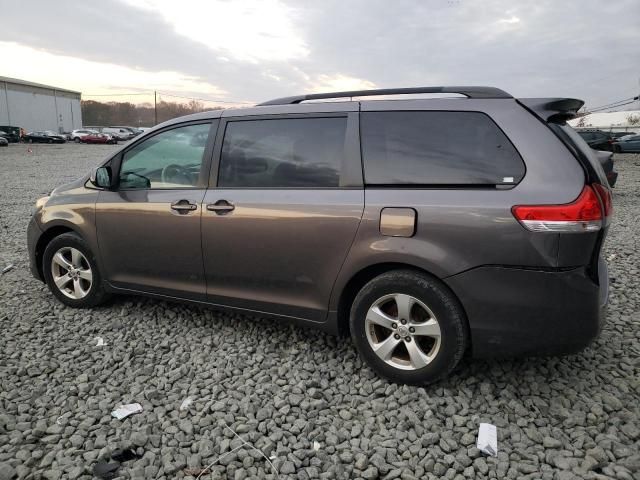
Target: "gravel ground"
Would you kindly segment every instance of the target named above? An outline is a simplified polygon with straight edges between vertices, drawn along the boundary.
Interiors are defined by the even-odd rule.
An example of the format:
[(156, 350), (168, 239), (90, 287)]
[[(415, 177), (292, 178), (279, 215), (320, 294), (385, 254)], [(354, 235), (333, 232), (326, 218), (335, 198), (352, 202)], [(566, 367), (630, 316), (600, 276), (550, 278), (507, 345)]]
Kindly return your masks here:
[[(114, 147), (73, 145), (34, 146), (31, 154), (24, 145), (0, 149), (0, 268), (13, 263), (16, 268), (0, 276), (0, 478), (90, 478), (93, 465), (116, 449), (133, 446), (142, 457), (122, 463), (119, 478), (190, 478), (184, 468), (204, 466), (228, 452), (204, 478), (276, 478), (265, 459), (242, 441), (261, 449), (279, 470), (279, 478), (421, 478), (640, 479), (640, 314), (640, 292), (636, 287), (638, 268), (640, 156), (616, 156), (620, 178), (615, 193), (615, 220), (606, 245), (613, 283), (607, 324), (600, 339), (583, 353), (562, 358), (482, 361), (464, 361), (456, 374), (431, 388), (401, 387), (379, 379), (359, 360), (350, 341), (265, 320), (141, 298), (121, 297), (91, 312), (65, 308), (29, 273), (24, 234), (34, 199), (85, 171)], [(498, 425), (499, 456), (487, 458), (474, 447), (480, 421)], [(120, 422), (109, 415), (116, 406), (138, 401), (145, 410)], [(186, 397), (194, 399), (189, 409), (179, 410)], [(103, 338), (107, 345), (95, 347), (97, 335)], [(235, 438), (225, 423), (243, 439)]]

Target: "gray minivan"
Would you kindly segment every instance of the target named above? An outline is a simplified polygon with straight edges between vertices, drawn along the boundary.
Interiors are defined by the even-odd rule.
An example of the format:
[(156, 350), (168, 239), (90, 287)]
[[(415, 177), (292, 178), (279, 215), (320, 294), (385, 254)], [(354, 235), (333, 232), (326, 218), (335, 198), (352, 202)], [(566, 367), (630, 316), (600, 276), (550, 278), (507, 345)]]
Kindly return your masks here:
[[(601, 330), (608, 293), (608, 273), (601, 251), (612, 213), (610, 190), (600, 164), (583, 140), (567, 124), (584, 102), (561, 98), (517, 99), (501, 90), (488, 87), (427, 87), (304, 95), (274, 100), (249, 108), (200, 113), (168, 121), (137, 137), (85, 176), (39, 199), (27, 232), (32, 273), (47, 284), (60, 302), (73, 307), (93, 307), (114, 293), (137, 294), (230, 308), (313, 326), (332, 332), (349, 332), (359, 353), (378, 374), (394, 381), (415, 384), (430, 383), (451, 372), (467, 350), (477, 357), (530, 354), (560, 354), (578, 351), (590, 343)], [(397, 94), (456, 93), (460, 98), (408, 99)]]

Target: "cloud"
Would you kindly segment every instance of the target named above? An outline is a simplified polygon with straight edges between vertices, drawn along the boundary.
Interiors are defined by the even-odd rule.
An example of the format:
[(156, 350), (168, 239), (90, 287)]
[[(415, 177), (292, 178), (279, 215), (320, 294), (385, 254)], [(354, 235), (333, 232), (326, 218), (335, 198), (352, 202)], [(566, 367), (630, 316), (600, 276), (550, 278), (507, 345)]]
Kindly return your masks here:
[(277, 0), (246, 0), (242, 2), (233, 2), (222, 0), (209, 0), (202, 2), (187, 4), (173, 0), (126, 0), (125, 3), (135, 8), (140, 8), (144, 15), (150, 12), (159, 13), (166, 22), (171, 25), (176, 33), (201, 43), (209, 48), (224, 51), (227, 56), (238, 60), (256, 63), (262, 61), (284, 61), (307, 56), (309, 51), (302, 37), (296, 30), (292, 17), (292, 9)]
[(498, 20), (498, 23), (509, 24), (516, 24), (520, 23), (520, 18), (517, 17), (512, 15), (511, 17), (507, 18), (502, 18)]
[(334, 75), (320, 75), (314, 80), (309, 82), (308, 86), (308, 90), (313, 93), (360, 90), (371, 89), (376, 88), (376, 84), (368, 80), (346, 76), (347, 75), (338, 74)]
[[(67, 88), (81, 91), (89, 95), (93, 94), (122, 93), (140, 90), (139, 85), (151, 87), (152, 90), (159, 90), (187, 95), (198, 94), (221, 98), (229, 93), (209, 82), (175, 71), (159, 71), (151, 72), (119, 65), (57, 55), (12, 43), (0, 42), (0, 50), (4, 51), (5, 73), (12, 77), (29, 79), (38, 83), (66, 84)], [(65, 70), (58, 68), (64, 62), (65, 68), (74, 72), (73, 78), (69, 78)], [(25, 62), (24, 58), (29, 58), (29, 62)]]
[[(44, 0), (30, 2), (29, 14), (15, 2), (4, 9), (0, 41), (11, 42), (60, 56), (59, 69), (65, 71), (70, 57), (145, 72), (144, 81), (151, 90), (154, 72), (175, 72), (177, 82), (187, 78), (195, 89), (208, 85), (224, 91), (229, 99), (255, 101), (307, 92), (375, 85), (380, 88), (429, 85), (482, 84), (500, 87), (517, 96), (571, 96), (585, 99), (589, 105), (600, 105), (637, 94), (640, 71), (639, 27), (640, 7), (636, 0), (620, 0), (603, 7), (598, 0), (574, 2), (501, 0), (433, 2), (370, 0), (303, 2), (296, 0), (181, 2), (165, 0), (103, 0), (98, 4), (58, 0), (55, 10)], [(106, 74), (112, 84), (117, 77)], [(142, 83), (130, 87), (145, 88)]]

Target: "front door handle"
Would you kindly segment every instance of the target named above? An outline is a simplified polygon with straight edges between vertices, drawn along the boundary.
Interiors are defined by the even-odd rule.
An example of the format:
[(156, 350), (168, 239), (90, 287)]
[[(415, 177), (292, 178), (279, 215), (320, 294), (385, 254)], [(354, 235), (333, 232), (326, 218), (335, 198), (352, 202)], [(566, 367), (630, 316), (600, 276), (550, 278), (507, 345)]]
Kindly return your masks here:
[(182, 199), (171, 204), (171, 209), (175, 210), (181, 214), (185, 214), (189, 212), (197, 209), (197, 205), (188, 201), (189, 200)]
[(234, 210), (235, 206), (229, 202), (225, 200), (219, 200), (212, 204), (207, 204), (207, 210), (216, 212), (219, 215), (223, 215), (228, 213)]

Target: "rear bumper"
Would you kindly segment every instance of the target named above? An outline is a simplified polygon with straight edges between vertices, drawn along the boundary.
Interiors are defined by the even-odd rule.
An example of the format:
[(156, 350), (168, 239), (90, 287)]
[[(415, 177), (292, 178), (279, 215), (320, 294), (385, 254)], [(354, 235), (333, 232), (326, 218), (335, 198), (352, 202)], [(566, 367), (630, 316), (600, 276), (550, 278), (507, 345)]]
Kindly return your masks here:
[(608, 295), (608, 275), (606, 263), (600, 258), (599, 265), (599, 286), (588, 276), (584, 267), (563, 271), (544, 271), (531, 269), (490, 266), (481, 267), (450, 277), (445, 280), (461, 301), (469, 321), (473, 357), (482, 357), (525, 355), (552, 355), (574, 353), (586, 347), (599, 335), (604, 322)]
[(27, 232), (27, 245), (28, 249), (30, 270), (33, 276), (43, 282), (43, 278), (37, 264), (37, 256), (36, 249), (38, 241), (43, 232), (39, 227), (34, 217), (32, 217), (28, 225)]

